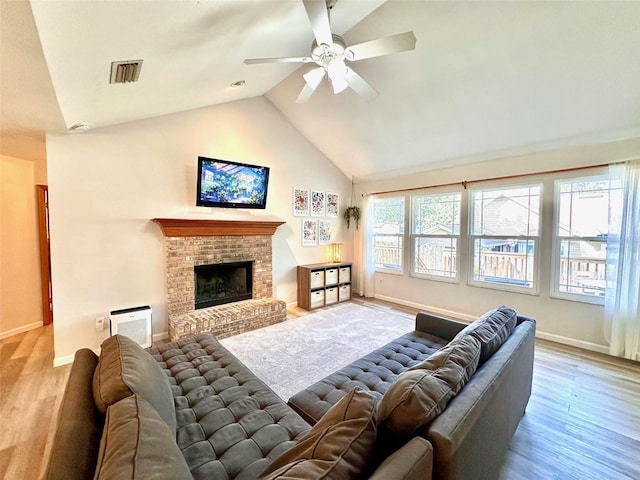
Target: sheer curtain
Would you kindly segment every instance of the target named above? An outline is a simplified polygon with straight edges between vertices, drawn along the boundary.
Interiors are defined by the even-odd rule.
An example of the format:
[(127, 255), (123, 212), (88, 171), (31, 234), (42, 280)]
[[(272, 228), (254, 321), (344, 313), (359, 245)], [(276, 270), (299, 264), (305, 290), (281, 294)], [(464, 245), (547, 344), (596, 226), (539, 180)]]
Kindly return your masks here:
[(607, 242), (607, 260), (606, 271), (607, 287), (605, 300), (606, 336), (610, 343), (610, 354), (635, 360), (640, 360), (640, 203), (640, 159), (611, 167), (611, 179), (621, 178), (623, 189), (622, 206), (620, 215), (612, 214), (610, 229)]
[(362, 271), (361, 283), (362, 287), (361, 290), (364, 297), (373, 297), (375, 293), (374, 288), (375, 258), (371, 232), (373, 228), (373, 214), (372, 201), (373, 195), (364, 195), (362, 209), (361, 236), (362, 247), (361, 252), (361, 261), (363, 266)]

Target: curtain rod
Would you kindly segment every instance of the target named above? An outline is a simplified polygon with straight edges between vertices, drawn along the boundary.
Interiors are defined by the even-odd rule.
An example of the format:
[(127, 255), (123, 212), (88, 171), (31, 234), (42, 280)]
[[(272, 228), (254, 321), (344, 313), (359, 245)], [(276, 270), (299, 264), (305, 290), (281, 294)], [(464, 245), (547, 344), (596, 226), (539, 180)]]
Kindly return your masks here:
[(427, 189), (461, 185), (466, 190), (468, 185), (475, 183), (526, 177), (540, 175), (555, 173), (559, 173), (607, 167), (625, 162), (621, 161), (619, 162), (612, 162), (604, 164), (600, 164), (581, 167), (566, 168), (532, 173), (518, 174), (496, 177), (464, 181), (438, 184), (400, 189), (391, 190), (362, 194), (362, 196), (379, 195), (391, 193), (407, 192), (412, 191)]

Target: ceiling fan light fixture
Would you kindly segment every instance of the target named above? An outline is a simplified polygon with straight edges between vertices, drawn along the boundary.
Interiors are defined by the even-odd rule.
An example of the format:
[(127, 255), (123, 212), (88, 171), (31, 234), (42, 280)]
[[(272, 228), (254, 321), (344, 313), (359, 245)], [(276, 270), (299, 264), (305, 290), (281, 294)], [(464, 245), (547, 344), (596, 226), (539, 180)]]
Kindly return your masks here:
[(334, 94), (340, 93), (346, 89), (349, 85), (345, 78), (347, 73), (346, 66), (344, 60), (340, 58), (336, 58), (329, 62), (327, 66), (327, 71), (333, 88)]
[(315, 91), (320, 83), (324, 77), (325, 73), (324, 68), (318, 67), (304, 74), (303, 77), (307, 85)]

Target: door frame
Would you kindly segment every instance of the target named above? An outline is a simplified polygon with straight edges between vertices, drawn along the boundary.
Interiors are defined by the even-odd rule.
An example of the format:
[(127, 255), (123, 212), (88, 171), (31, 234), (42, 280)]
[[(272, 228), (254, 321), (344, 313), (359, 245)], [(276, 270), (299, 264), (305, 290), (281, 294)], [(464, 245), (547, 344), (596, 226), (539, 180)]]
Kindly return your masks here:
[(38, 234), (39, 240), (40, 265), (41, 279), (41, 296), (43, 320), (43, 325), (48, 325), (53, 322), (52, 299), (51, 269), (50, 254), (49, 210), (48, 207), (48, 185), (36, 185), (37, 191)]

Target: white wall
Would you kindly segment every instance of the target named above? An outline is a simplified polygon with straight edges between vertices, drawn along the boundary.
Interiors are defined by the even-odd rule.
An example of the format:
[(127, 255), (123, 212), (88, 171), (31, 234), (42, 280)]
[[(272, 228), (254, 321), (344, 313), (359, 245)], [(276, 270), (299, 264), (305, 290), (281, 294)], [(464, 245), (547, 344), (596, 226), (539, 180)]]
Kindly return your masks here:
[[(68, 361), (76, 350), (82, 347), (97, 348), (107, 333), (95, 331), (95, 318), (116, 309), (148, 304), (153, 307), (153, 334), (161, 334), (167, 331), (163, 237), (159, 227), (150, 220), (157, 217), (178, 218), (253, 219), (261, 217), (286, 221), (276, 232), (273, 241), (274, 295), (289, 303), (296, 301), (296, 265), (326, 261), (327, 246), (301, 247), (301, 219), (292, 216), (292, 188), (297, 187), (332, 191), (341, 194), (341, 211), (350, 194), (351, 183), (342, 173), (293, 128), (266, 99), (255, 98), (203, 109), (71, 135), (47, 135), (47, 148), (50, 206), (55, 352), (57, 365)], [(195, 207), (196, 168), (198, 155), (271, 166), (267, 207), (264, 211), (218, 209)], [(351, 237), (340, 219), (333, 219), (334, 238), (345, 243), (344, 258), (351, 259)]]
[(19, 333), (42, 325), (42, 316), (36, 196), (36, 181), (44, 179), (39, 164), (32, 161), (6, 156), (0, 156), (0, 338)]
[[(467, 285), (465, 274), (459, 284), (455, 284), (396, 275), (380, 273), (375, 273), (373, 294), (377, 297), (427, 309), (452, 314), (468, 320), (490, 309), (503, 304), (511, 306), (521, 313), (537, 318), (538, 336), (569, 344), (603, 352), (608, 352), (608, 345), (604, 335), (604, 312), (602, 306), (550, 298), (550, 272), (552, 220), (552, 205), (547, 202), (543, 207), (543, 219), (540, 252), (542, 260), (540, 267), (540, 295), (531, 295), (501, 291)], [(543, 190), (553, 190), (553, 175), (538, 175), (539, 172), (592, 166), (640, 157), (640, 138), (611, 143), (550, 151), (510, 158), (501, 158), (485, 162), (432, 171), (428, 171), (374, 182), (364, 182), (357, 185), (357, 194), (380, 192), (399, 189), (408, 189), (457, 182), (477, 180), (503, 176), (533, 174), (527, 180), (544, 182)], [(356, 291), (363, 291), (361, 280), (356, 287)], [(363, 238), (358, 238), (357, 255)], [(466, 273), (466, 264), (460, 267)]]

